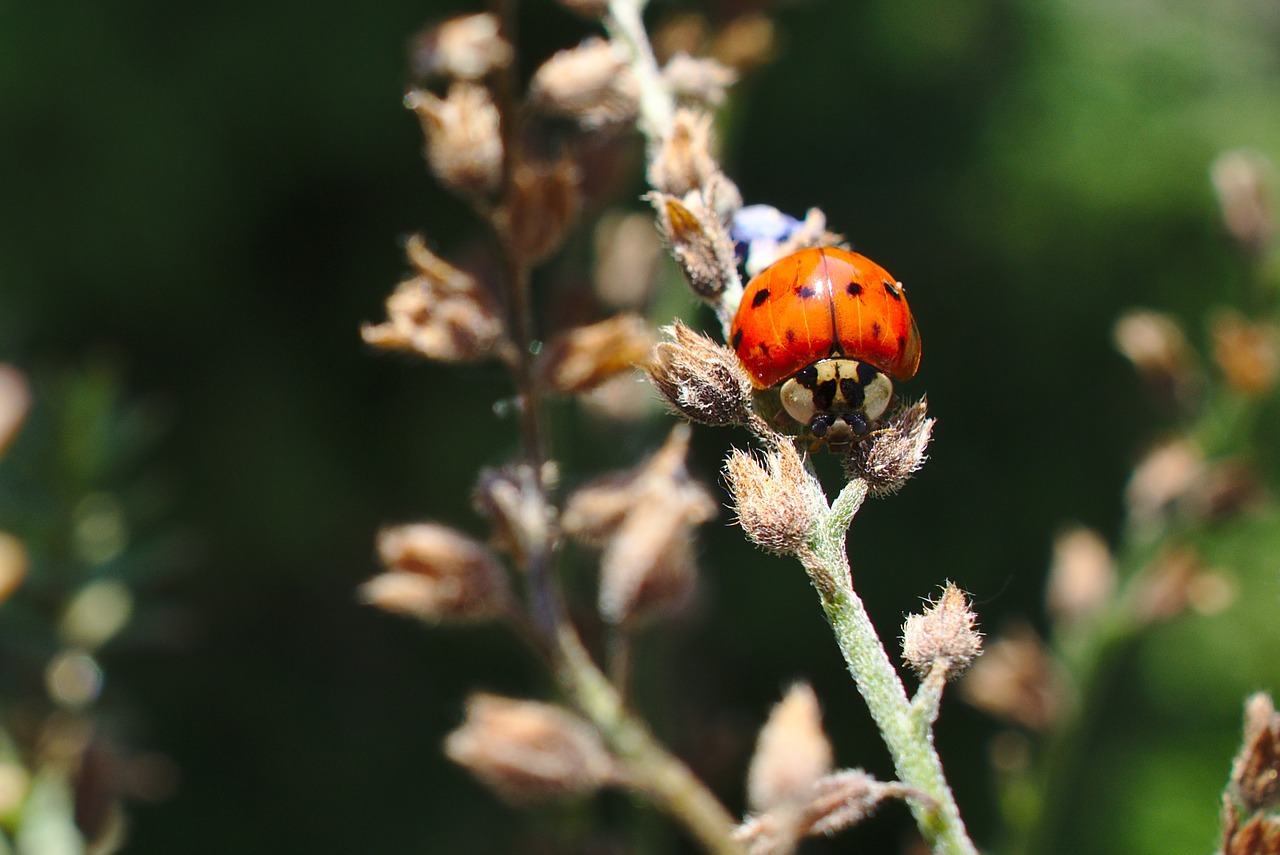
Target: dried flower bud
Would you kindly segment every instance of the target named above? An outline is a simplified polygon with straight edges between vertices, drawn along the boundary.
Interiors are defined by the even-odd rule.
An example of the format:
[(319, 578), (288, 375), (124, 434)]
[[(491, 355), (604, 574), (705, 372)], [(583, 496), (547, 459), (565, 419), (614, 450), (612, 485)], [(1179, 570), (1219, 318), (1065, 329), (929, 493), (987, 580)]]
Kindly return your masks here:
[(1280, 370), (1280, 331), (1274, 324), (1250, 322), (1237, 312), (1224, 312), (1214, 319), (1211, 329), (1214, 359), (1229, 385), (1239, 393), (1249, 396), (1260, 396), (1269, 393), (1275, 386)]
[(413, 89), (405, 96), (405, 105), (419, 116), (426, 139), (426, 157), (433, 172), (445, 187), (465, 196), (482, 196), (492, 193), (499, 186), (502, 174), (503, 152), (499, 114), (488, 91), (483, 86), (460, 81), (451, 86), (444, 100), (424, 90)]
[(477, 512), (491, 521), (495, 543), (510, 553), (518, 566), (525, 567), (528, 558), (533, 552), (552, 540), (555, 512), (545, 499), (546, 493), (533, 469), (525, 465), (515, 465), (496, 469), (482, 469), (473, 494), (473, 504)]
[(1188, 440), (1176, 439), (1159, 444), (1137, 465), (1124, 492), (1131, 524), (1140, 527), (1148, 527), (1162, 519), (1179, 499), (1186, 495), (1202, 476), (1205, 466), (1202, 453), (1197, 445)]
[(1095, 531), (1085, 528), (1076, 528), (1060, 534), (1055, 540), (1046, 596), (1047, 609), (1055, 618), (1073, 622), (1095, 615), (1110, 599), (1116, 587), (1116, 572), (1111, 552), (1104, 540)]
[(659, 451), (630, 473), (609, 475), (583, 487), (570, 496), (561, 521), (565, 532), (587, 542), (603, 544), (599, 606), (602, 615), (612, 623), (628, 623), (653, 614), (675, 611), (687, 602), (695, 580), (692, 544), (692, 529), (715, 516), (716, 504), (706, 489), (689, 477), (685, 464), (690, 434), (687, 426), (679, 425)]
[(26, 381), (21, 371), (9, 365), (0, 364), (0, 457), (2, 457), (18, 433), (30, 408), (30, 392)]
[(1116, 324), (1113, 335), (1116, 348), (1134, 364), (1144, 380), (1157, 394), (1181, 406), (1191, 406), (1201, 384), (1194, 356), (1178, 323), (1167, 314), (1143, 310), (1133, 310), (1126, 313)]
[(899, 491), (927, 460), (926, 452), (930, 441), (935, 420), (927, 417), (927, 398), (922, 397), (920, 401), (900, 408), (866, 439), (853, 445), (845, 461), (845, 472), (850, 479), (859, 478), (867, 482), (871, 495), (876, 496), (890, 495)]
[(1230, 779), (1223, 797), (1223, 855), (1267, 855), (1280, 852), (1280, 820), (1274, 815), (1280, 804), (1280, 719), (1269, 696), (1259, 692), (1246, 701), (1243, 746), (1233, 763)]
[(769, 15), (762, 12), (752, 12), (738, 16), (720, 28), (710, 47), (710, 54), (727, 66), (743, 73), (759, 67), (769, 61), (774, 54), (776, 42), (776, 27)]
[(965, 594), (952, 583), (948, 582), (940, 595), (923, 614), (910, 614), (904, 622), (902, 644), (904, 661), (920, 676), (927, 676), (935, 667), (942, 667), (949, 680), (963, 673), (982, 652), (982, 637), (975, 627), (976, 619)]
[(28, 553), (22, 541), (8, 533), (0, 532), (0, 604), (8, 599), (27, 577), (30, 565)]
[(929, 801), (922, 793), (897, 782), (885, 783), (877, 781), (860, 769), (848, 769), (827, 775), (814, 782), (803, 800), (778, 806), (765, 813), (750, 817), (735, 829), (735, 838), (746, 845), (750, 855), (780, 855), (793, 852), (798, 841), (804, 837), (832, 834), (848, 828), (869, 817), (884, 799), (909, 797)]
[(589, 19), (594, 20), (601, 18), (606, 13), (608, 6), (608, 0), (556, 0), (560, 5), (569, 11)]
[(713, 118), (710, 113), (689, 109), (679, 109), (674, 116), (668, 133), (661, 142), (661, 147), (648, 169), (648, 183), (660, 193), (680, 198), (694, 191), (705, 191), (720, 170), (711, 152), (711, 138)]
[(806, 470), (802, 459), (791, 443), (782, 442), (765, 452), (762, 463), (755, 455), (736, 449), (731, 451), (725, 463), (726, 478), (740, 525), (749, 539), (759, 547), (780, 554), (799, 554), (807, 550), (817, 521), (826, 509), (825, 497), (816, 479)]
[(1266, 157), (1256, 152), (1235, 149), (1220, 155), (1212, 166), (1211, 176), (1218, 198), (1224, 224), (1228, 232), (1242, 250), (1248, 253), (1259, 253), (1271, 243), (1275, 229), (1275, 170)]
[(553, 164), (521, 163), (515, 168), (507, 195), (497, 214), (497, 222), (505, 242), (531, 264), (543, 261), (557, 249), (571, 230), (581, 210), (582, 200), (578, 170), (571, 160), (564, 158)]
[(590, 325), (576, 328), (558, 336), (549, 343), (540, 360), (540, 369), (543, 377), (552, 389), (563, 394), (577, 394), (587, 391), (624, 372), (631, 373), (636, 367), (647, 368), (653, 348), (653, 336), (642, 316), (625, 314)]
[(608, 213), (603, 216), (593, 235), (595, 243), (593, 281), (595, 293), (606, 305), (618, 309), (640, 309), (648, 300), (655, 286), (658, 261), (662, 253), (662, 247), (654, 228), (652, 218), (641, 212), (626, 213)]
[(782, 700), (775, 705), (759, 734), (748, 774), (748, 804), (753, 812), (765, 812), (784, 804), (807, 801), (816, 782), (831, 770), (833, 750), (822, 727), (821, 714), (816, 695), (807, 683), (795, 683)]
[(1041, 641), (1029, 627), (1023, 626), (1005, 634), (986, 646), (984, 654), (959, 684), (961, 695), (966, 702), (996, 717), (1036, 731), (1047, 731), (1058, 719), (1067, 700), (1064, 685), (1058, 671), (1058, 667)]
[(662, 69), (662, 80), (678, 101), (713, 107), (721, 104), (726, 99), (726, 89), (737, 81), (737, 73), (712, 58), (695, 58), (681, 51), (670, 58)]
[(493, 71), (508, 67), (513, 60), (514, 52), (511, 46), (500, 34), (500, 25), (497, 16), (491, 13), (480, 13), (455, 18), (428, 29), (416, 36), (411, 48), (411, 66), (414, 77), (425, 78), (438, 75), (465, 80), (478, 80)]
[(1150, 563), (1144, 567), (1136, 580), (1136, 590), (1133, 598), (1135, 615), (1141, 622), (1157, 622), (1171, 619), (1183, 613), (1189, 605), (1196, 580), (1207, 572), (1197, 551), (1191, 547), (1182, 547), (1163, 551)]
[(506, 572), (496, 557), (481, 544), (451, 528), (433, 523), (418, 523), (383, 530), (378, 536), (377, 549), (386, 571), (363, 584), (360, 589), (361, 600), (382, 609), (428, 621), (451, 620), (484, 620), (506, 613), (512, 599)]
[(659, 229), (667, 241), (690, 286), (699, 297), (713, 303), (727, 292), (741, 289), (733, 244), (724, 225), (717, 216), (699, 200), (687, 200), (688, 204), (674, 197), (660, 193), (650, 193), (646, 198), (653, 204), (657, 212)]
[(639, 111), (639, 86), (627, 62), (627, 55), (621, 47), (599, 38), (590, 38), (574, 48), (556, 53), (536, 71), (530, 83), (528, 97), (530, 106), (544, 114), (574, 119), (583, 127), (588, 129), (633, 122)]
[(648, 371), (651, 381), (673, 410), (694, 422), (711, 426), (748, 425), (758, 434), (765, 435), (770, 431), (752, 407), (754, 386), (750, 377), (732, 350), (691, 329), (678, 320), (674, 324), (661, 330), (671, 339), (657, 344)]
[(464, 767), (507, 802), (520, 804), (588, 794), (616, 780), (616, 764), (597, 733), (587, 722), (566, 710), (549, 704), (518, 700), (480, 693), (468, 698), (465, 723), (446, 738), (444, 750), (450, 759)]
[(491, 296), (474, 277), (454, 267), (430, 252), (419, 235), (409, 239), (407, 252), (417, 274), (413, 277), (400, 283), (386, 302), (388, 320), (383, 324), (363, 326), (361, 335), (368, 344), (386, 349), (412, 351), (432, 359), (454, 362), (473, 362), (496, 355), (509, 358), (511, 345), (505, 338), (505, 328)]

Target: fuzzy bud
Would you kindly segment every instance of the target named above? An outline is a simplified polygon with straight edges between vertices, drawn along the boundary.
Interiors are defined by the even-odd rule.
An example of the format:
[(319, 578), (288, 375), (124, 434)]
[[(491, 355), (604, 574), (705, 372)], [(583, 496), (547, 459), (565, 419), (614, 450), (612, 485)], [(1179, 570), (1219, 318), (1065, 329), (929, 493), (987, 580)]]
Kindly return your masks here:
[(1280, 852), (1280, 820), (1275, 816), (1280, 804), (1280, 719), (1269, 696), (1259, 692), (1246, 701), (1243, 745), (1233, 764), (1229, 781), (1223, 797), (1223, 836), (1222, 855), (1273, 855)]
[(1197, 445), (1188, 440), (1174, 439), (1157, 445), (1136, 466), (1125, 491), (1125, 497), (1131, 524), (1141, 528), (1148, 528), (1157, 523), (1189, 492), (1205, 471), (1203, 454)]
[(662, 448), (632, 472), (609, 475), (577, 490), (567, 501), (561, 524), (567, 533), (589, 543), (602, 544), (599, 610), (606, 620), (616, 624), (632, 622), (654, 614), (675, 611), (687, 602), (694, 586), (693, 529), (715, 516), (716, 505), (706, 488), (690, 479), (685, 464), (690, 435), (686, 425), (679, 425)]
[(904, 623), (902, 641), (903, 657), (912, 670), (924, 678), (936, 667), (942, 668), (949, 679), (953, 679), (963, 673), (982, 652), (982, 637), (975, 627), (976, 619), (965, 594), (955, 585), (948, 582), (940, 595), (924, 613), (909, 615)]
[(540, 372), (550, 387), (561, 394), (578, 394), (595, 388), (619, 374), (632, 372), (636, 368), (647, 368), (653, 348), (653, 335), (642, 317), (632, 314), (624, 314), (593, 324), (576, 328), (558, 336), (549, 343), (540, 360)]
[(1265, 395), (1275, 387), (1280, 370), (1280, 332), (1274, 324), (1250, 322), (1237, 312), (1225, 312), (1216, 317), (1211, 326), (1214, 359), (1228, 384), (1240, 394), (1253, 397)]
[(1085, 528), (1077, 528), (1060, 534), (1055, 540), (1046, 596), (1047, 610), (1057, 619), (1073, 622), (1093, 616), (1109, 601), (1116, 587), (1116, 572), (1111, 552), (1104, 540), (1095, 531)]
[(496, 355), (507, 356), (511, 346), (505, 337), (505, 327), (492, 297), (475, 278), (431, 253), (419, 235), (409, 239), (407, 253), (417, 275), (400, 283), (386, 302), (388, 320), (380, 325), (364, 325), (361, 336), (371, 345), (390, 350), (412, 351), (432, 359), (451, 362), (474, 362)]
[(608, 0), (558, 0), (559, 5), (573, 13), (592, 20), (597, 20), (605, 14), (608, 8)]
[(661, 148), (649, 167), (648, 182), (656, 191), (680, 198), (693, 191), (705, 190), (720, 171), (711, 151), (713, 117), (710, 113), (688, 109), (680, 109), (675, 113), (669, 132), (661, 142)]
[(582, 127), (589, 129), (628, 123), (634, 120), (639, 111), (639, 86), (628, 64), (625, 51), (611, 42), (598, 38), (591, 38), (574, 48), (558, 52), (545, 62), (535, 73), (529, 87), (528, 100), (532, 108), (546, 115), (575, 119)]
[(791, 443), (782, 442), (765, 452), (763, 462), (750, 453), (733, 448), (725, 462), (725, 475), (740, 525), (751, 542), (770, 552), (795, 555), (806, 551), (817, 521), (827, 507), (821, 487), (805, 467), (802, 459)]
[(714, 107), (724, 102), (727, 88), (737, 81), (737, 73), (714, 59), (693, 57), (681, 51), (670, 58), (662, 69), (662, 80), (678, 101)]
[(1135, 616), (1144, 623), (1153, 623), (1171, 619), (1183, 613), (1191, 603), (1192, 596), (1197, 581), (1208, 573), (1198, 552), (1189, 545), (1162, 551), (1142, 569), (1135, 581), (1134, 608)]
[(478, 513), (490, 520), (493, 531), (493, 542), (513, 556), (517, 565), (524, 566), (532, 553), (551, 541), (555, 518), (555, 512), (545, 499), (546, 492), (533, 469), (523, 464), (495, 469), (482, 469), (473, 494), (473, 505)]
[(859, 478), (867, 482), (870, 493), (874, 496), (885, 496), (898, 492), (927, 460), (926, 452), (931, 438), (935, 420), (927, 417), (927, 398), (922, 397), (917, 403), (898, 409), (866, 439), (853, 445), (845, 461), (845, 473), (850, 479)]
[(9, 365), (0, 364), (0, 457), (2, 457), (19, 432), (29, 410), (31, 401), (29, 387), (21, 371)]
[(1115, 326), (1113, 334), (1115, 345), (1122, 355), (1132, 362), (1144, 380), (1154, 391), (1180, 405), (1187, 406), (1192, 404), (1200, 382), (1193, 353), (1180, 327), (1172, 317), (1167, 314), (1143, 310), (1132, 310), (1122, 316)]
[(1211, 179), (1217, 194), (1223, 222), (1228, 233), (1245, 253), (1259, 254), (1271, 243), (1275, 229), (1275, 169), (1261, 153), (1241, 150), (1225, 152), (1214, 161), (1211, 170)]
[(426, 140), (426, 157), (433, 172), (443, 185), (460, 194), (469, 197), (488, 195), (496, 190), (501, 181), (503, 154), (499, 114), (487, 89), (474, 83), (458, 82), (450, 87), (446, 98), (442, 99), (425, 90), (412, 89), (405, 97), (405, 105), (419, 116)]
[(616, 780), (615, 763), (598, 734), (587, 722), (566, 710), (549, 704), (511, 699), (488, 694), (475, 694), (468, 699), (465, 723), (446, 738), (445, 753), (452, 760), (465, 768), (510, 804), (523, 804), (588, 794)]
[(1067, 700), (1066, 692), (1056, 664), (1041, 641), (1029, 627), (1020, 627), (1005, 634), (986, 646), (984, 654), (959, 684), (961, 695), (966, 702), (1000, 719), (1015, 723), (1034, 731), (1046, 731), (1057, 721)]
[(448, 527), (433, 523), (418, 523), (383, 530), (377, 538), (377, 551), (386, 571), (361, 585), (360, 596), (363, 601), (388, 611), (432, 622), (443, 620), (482, 620), (501, 615), (508, 609), (512, 599), (506, 572), (496, 557), (480, 543)]
[(570, 159), (563, 158), (552, 164), (522, 162), (514, 169), (510, 186), (502, 206), (497, 213), (497, 224), (505, 242), (531, 265), (544, 260), (558, 248), (575, 223), (582, 206), (579, 171)]
[(741, 287), (733, 244), (726, 228), (717, 215), (695, 193), (683, 201), (673, 196), (655, 192), (646, 197), (654, 206), (657, 213), (659, 229), (692, 289), (699, 297), (714, 303), (723, 294)]
[(752, 407), (754, 387), (750, 376), (732, 350), (691, 329), (678, 320), (674, 325), (662, 329), (669, 339), (656, 345), (648, 373), (655, 387), (674, 411), (697, 423), (711, 426), (750, 425), (758, 433), (767, 433), (768, 429)]
[(814, 782), (802, 799), (777, 806), (767, 812), (750, 817), (735, 829), (735, 838), (746, 845), (749, 855), (779, 855), (792, 852), (801, 838), (821, 835), (827, 836), (855, 825), (870, 816), (881, 802), (889, 798), (913, 798), (928, 802), (922, 793), (897, 782), (887, 783), (878, 781), (860, 769), (848, 769), (826, 775)]
[(419, 78), (438, 76), (450, 77), (462, 80), (478, 80), (493, 71), (507, 68), (513, 60), (514, 52), (510, 44), (501, 37), (498, 17), (491, 13), (480, 13), (455, 18), (425, 30), (416, 37), (411, 48), (412, 73)]
[(717, 60), (742, 74), (763, 65), (771, 59), (776, 49), (776, 25), (768, 13), (757, 11), (739, 15), (721, 27), (710, 45), (710, 52)]
[(653, 227), (653, 218), (641, 212), (624, 213), (610, 213), (603, 216), (594, 234), (595, 242), (593, 280), (595, 295), (611, 308), (638, 310), (646, 304), (655, 287), (658, 261), (662, 254), (662, 247)]
[(784, 804), (807, 800), (815, 783), (832, 769), (833, 750), (822, 727), (821, 714), (816, 695), (807, 683), (795, 683), (782, 700), (775, 705), (759, 734), (748, 774), (748, 803), (752, 811), (765, 812)]

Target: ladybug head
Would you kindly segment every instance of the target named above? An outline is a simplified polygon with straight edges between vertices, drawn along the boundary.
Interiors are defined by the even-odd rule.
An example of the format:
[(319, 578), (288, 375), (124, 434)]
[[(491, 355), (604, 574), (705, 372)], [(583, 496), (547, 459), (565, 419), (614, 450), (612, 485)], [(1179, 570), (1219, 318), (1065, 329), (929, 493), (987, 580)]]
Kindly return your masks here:
[(893, 386), (888, 376), (866, 363), (846, 358), (839, 357), (820, 360), (808, 366), (783, 383), (779, 395), (782, 406), (789, 415), (807, 428), (818, 441), (824, 442), (836, 453), (846, 452), (853, 444), (869, 434), (874, 424), (887, 410), (893, 398)]

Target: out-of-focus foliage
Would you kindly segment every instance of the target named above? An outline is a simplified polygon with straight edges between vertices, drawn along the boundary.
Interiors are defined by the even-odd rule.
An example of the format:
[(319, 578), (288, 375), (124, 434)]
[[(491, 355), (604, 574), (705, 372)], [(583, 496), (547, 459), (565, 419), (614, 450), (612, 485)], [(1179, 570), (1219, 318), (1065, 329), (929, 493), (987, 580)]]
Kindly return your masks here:
[[(458, 370), (369, 354), (357, 333), (404, 270), (393, 236), (422, 230), (456, 254), (468, 252), (461, 208), (426, 177), (416, 119), (401, 107), (407, 39), (424, 23), (471, 7), (403, 2), (363, 5), (80, 2), (0, 7), (0, 161), (9, 165), (0, 199), (0, 359), (50, 372), (107, 351), (128, 386), (164, 403), (172, 428), (159, 449), (176, 517), (199, 533), (199, 565), (163, 590), (181, 604), (184, 647), (129, 657), (111, 672), (147, 719), (145, 746), (172, 755), (182, 776), (175, 799), (133, 809), (132, 852), (551, 851), (573, 839), (573, 811), (616, 812), (609, 801), (535, 819), (532, 835), (440, 756), (439, 739), (461, 719), (461, 699), (480, 675), (495, 692), (524, 695), (534, 672), (499, 632), (426, 633), (357, 606), (351, 591), (375, 566), (369, 535), (381, 525), (423, 517), (470, 525), (468, 493), (477, 464), (500, 460), (515, 434), (500, 374), (483, 366)], [(901, 495), (862, 512), (853, 553), (855, 581), (886, 635), (942, 575), (970, 590), (987, 629), (1039, 611), (1051, 536), (1072, 519), (1118, 535), (1123, 483), (1147, 440), (1172, 423), (1109, 344), (1115, 317), (1134, 304), (1172, 311), (1202, 346), (1211, 309), (1242, 304), (1252, 285), (1219, 228), (1207, 169), (1219, 151), (1245, 145), (1280, 161), (1278, 18), (1268, 3), (875, 1), (798, 3), (778, 9), (779, 55), (739, 87), (725, 124), (726, 164), (748, 199), (799, 213), (810, 205), (908, 284), (925, 343), (922, 371), (906, 393), (926, 392), (938, 425), (930, 465)], [(1244, 596), (1225, 613), (1163, 625), (1126, 656), (1098, 724), (1073, 852), (1207, 852), (1215, 843), (1218, 795), (1238, 740), (1240, 700), (1250, 691), (1280, 685), (1280, 640), (1274, 632), (1276, 520), (1251, 516), (1204, 535), (1204, 557), (1234, 570)], [(724, 529), (701, 546), (709, 581), (692, 621), (648, 644), (635, 692), (678, 751), (733, 799), (758, 721), (783, 684), (803, 675), (815, 684), (838, 755), (879, 775), (888, 767), (803, 583)], [(958, 703), (943, 716), (937, 741), (977, 838), (994, 834), (994, 797), (985, 748), (995, 726)], [(623, 465), (666, 431), (620, 436), (568, 408), (555, 414), (567, 475)], [(578, 40), (586, 25), (546, 2), (522, 6), (523, 69)], [(1252, 433), (1266, 478), (1275, 487), (1277, 407), (1261, 405)], [(586, 238), (568, 247), (553, 288), (584, 274), (590, 250)], [(895, 847), (888, 823), (873, 823), (838, 844)], [(708, 479), (728, 439), (694, 432)], [(32, 514), (30, 503), (5, 497), (4, 514)], [(654, 20), (678, 10), (659, 2)]]

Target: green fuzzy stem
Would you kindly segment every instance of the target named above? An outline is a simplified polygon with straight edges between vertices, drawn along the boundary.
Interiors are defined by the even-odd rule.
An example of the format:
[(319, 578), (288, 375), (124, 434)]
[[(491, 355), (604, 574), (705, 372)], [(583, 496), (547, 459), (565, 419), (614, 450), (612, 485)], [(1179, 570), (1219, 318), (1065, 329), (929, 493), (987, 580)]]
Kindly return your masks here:
[(821, 522), (803, 562), (821, 598), (822, 606), (859, 692), (863, 696), (892, 757), (900, 781), (927, 797), (908, 799), (915, 820), (932, 851), (941, 855), (977, 855), (977, 850), (970, 841), (932, 741), (932, 730), (914, 712), (905, 690), (862, 603), (852, 587), (851, 574), (844, 541), (848, 526), (868, 493), (866, 483), (855, 479), (846, 486)]

